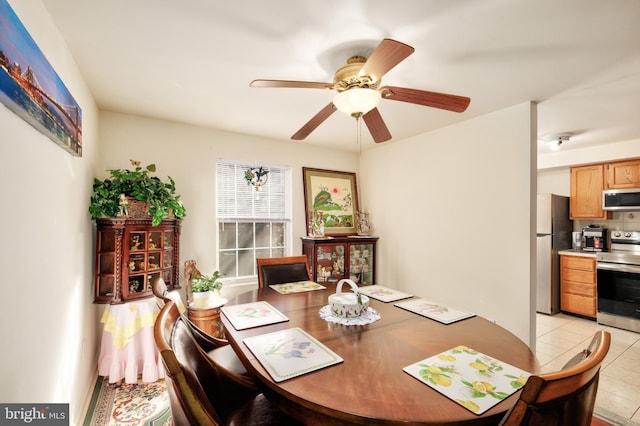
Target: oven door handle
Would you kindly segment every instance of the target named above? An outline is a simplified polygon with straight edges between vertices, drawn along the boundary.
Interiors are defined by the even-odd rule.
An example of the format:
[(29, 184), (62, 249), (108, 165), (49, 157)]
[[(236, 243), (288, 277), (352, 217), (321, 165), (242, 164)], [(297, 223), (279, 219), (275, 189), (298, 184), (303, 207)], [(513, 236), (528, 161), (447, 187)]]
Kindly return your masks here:
[(640, 266), (615, 263), (599, 262), (597, 264), (597, 269), (623, 272), (634, 273), (640, 273)]

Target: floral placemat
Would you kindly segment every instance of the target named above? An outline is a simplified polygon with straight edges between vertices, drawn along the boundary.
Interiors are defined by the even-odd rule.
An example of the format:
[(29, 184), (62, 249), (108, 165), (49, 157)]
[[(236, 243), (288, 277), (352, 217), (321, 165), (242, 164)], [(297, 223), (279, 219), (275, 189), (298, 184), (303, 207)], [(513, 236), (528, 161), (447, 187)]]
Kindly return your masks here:
[(421, 298), (414, 299), (397, 303), (393, 306), (396, 306), (445, 324), (450, 324), (454, 322), (475, 316), (475, 314), (470, 313), (450, 308), (434, 302)]
[(244, 342), (271, 376), (276, 383), (320, 369), (343, 362), (342, 358), (300, 328), (288, 329), (244, 339)]
[(530, 373), (495, 359), (465, 346), (457, 347), (403, 368), (404, 371), (476, 414), (481, 414), (519, 390), (526, 382)]
[(322, 289), (326, 289), (326, 287), (312, 281), (302, 281), (298, 282), (286, 283), (270, 285), (271, 288), (282, 294), (288, 294), (302, 292), (317, 290)]
[(236, 330), (240, 330), (259, 326), (288, 321), (288, 318), (267, 302), (263, 301), (255, 302), (221, 307), (221, 311), (230, 321)]
[(319, 312), (319, 316), (326, 321), (340, 324), (345, 325), (364, 325), (375, 322), (381, 318), (381, 316), (374, 308), (368, 307), (365, 313), (357, 317), (353, 317), (345, 318), (336, 316), (332, 313), (330, 305), (326, 305), (321, 308)]
[(391, 302), (399, 300), (413, 297), (412, 295), (389, 288), (384, 286), (378, 285), (372, 285), (370, 286), (362, 286), (358, 288), (358, 291), (374, 299), (384, 302)]

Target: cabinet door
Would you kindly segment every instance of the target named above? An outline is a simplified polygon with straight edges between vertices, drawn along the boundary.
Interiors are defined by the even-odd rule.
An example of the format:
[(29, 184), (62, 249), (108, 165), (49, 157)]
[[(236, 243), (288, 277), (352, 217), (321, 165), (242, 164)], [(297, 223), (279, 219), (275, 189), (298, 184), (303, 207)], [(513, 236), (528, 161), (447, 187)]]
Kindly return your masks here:
[(606, 168), (607, 176), (607, 189), (615, 189), (636, 188), (640, 187), (640, 159), (634, 159), (636, 160), (622, 161), (607, 164)]
[(607, 212), (602, 209), (602, 192), (604, 188), (604, 164), (593, 165), (577, 167), (572, 167), (570, 175), (570, 211), (571, 219), (607, 219)]
[(374, 256), (374, 244), (349, 244), (349, 278), (357, 284), (370, 285), (374, 283), (374, 266), (373, 262)]
[(316, 249), (315, 270), (315, 278), (317, 282), (336, 282), (345, 277), (345, 256), (346, 244), (318, 244)]

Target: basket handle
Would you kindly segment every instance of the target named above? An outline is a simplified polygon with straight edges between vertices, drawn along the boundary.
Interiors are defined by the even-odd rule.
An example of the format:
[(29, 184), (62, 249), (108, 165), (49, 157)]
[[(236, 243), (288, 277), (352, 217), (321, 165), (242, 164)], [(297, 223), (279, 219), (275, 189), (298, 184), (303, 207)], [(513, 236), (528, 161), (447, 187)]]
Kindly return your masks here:
[(345, 283), (349, 284), (353, 292), (357, 295), (361, 294), (360, 293), (358, 289), (358, 286), (350, 279), (343, 279), (338, 282), (336, 289), (336, 294), (340, 294), (342, 293), (342, 289), (343, 283)]

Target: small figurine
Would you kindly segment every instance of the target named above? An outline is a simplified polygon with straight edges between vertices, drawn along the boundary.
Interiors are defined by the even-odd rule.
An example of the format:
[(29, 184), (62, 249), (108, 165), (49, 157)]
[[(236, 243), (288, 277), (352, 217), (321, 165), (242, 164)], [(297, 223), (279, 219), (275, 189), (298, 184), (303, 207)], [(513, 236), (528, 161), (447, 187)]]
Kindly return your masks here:
[(131, 238), (131, 243), (130, 250), (139, 250), (140, 248), (140, 246), (139, 235), (133, 235)]
[(129, 216), (128, 215), (128, 211), (127, 207), (128, 205), (128, 201), (125, 195), (126, 194), (120, 194), (119, 199), (119, 209), (117, 215), (119, 217)]
[(201, 272), (197, 268), (195, 260), (187, 260), (184, 264), (184, 274), (186, 291), (187, 301), (187, 305), (190, 305), (192, 301), (192, 297), (191, 284), (192, 279), (198, 277), (202, 276)]

